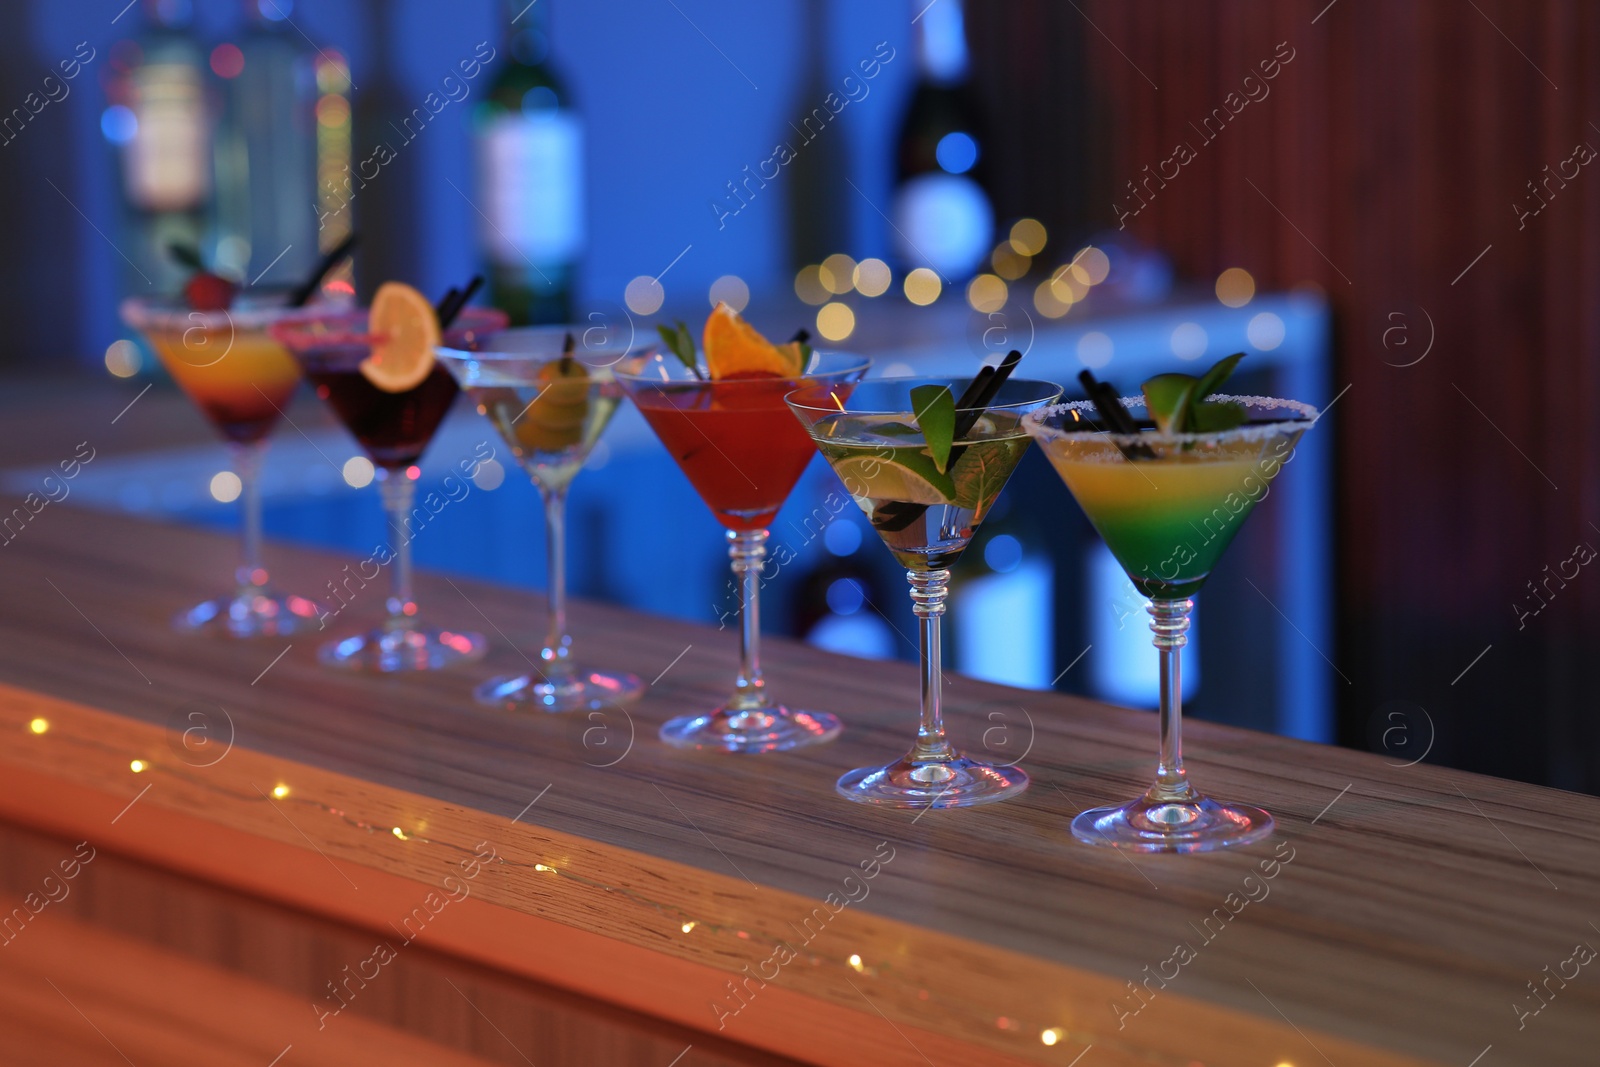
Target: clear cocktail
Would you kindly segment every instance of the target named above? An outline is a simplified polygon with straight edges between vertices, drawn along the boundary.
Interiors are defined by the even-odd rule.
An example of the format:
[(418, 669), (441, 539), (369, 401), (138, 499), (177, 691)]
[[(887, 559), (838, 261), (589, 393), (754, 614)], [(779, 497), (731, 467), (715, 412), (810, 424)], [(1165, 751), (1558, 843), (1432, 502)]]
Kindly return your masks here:
[[(853, 770), (839, 779), (836, 790), (853, 801), (900, 807), (960, 807), (1002, 800), (1027, 788), (1028, 777), (1019, 767), (990, 765), (958, 753), (947, 738), (942, 716), (942, 622), (951, 571), (1031, 442), (1022, 428), (1023, 416), (1058, 399), (1061, 389), (1050, 382), (1008, 379), (982, 408), (960, 408), (956, 399), (965, 393), (967, 382), (912, 379), (884, 379), (861, 383), (846, 397), (823, 386), (809, 385), (789, 394), (788, 403), (895, 558), (907, 570), (914, 612), (919, 619), (922, 678), (921, 718), (916, 742), (905, 756), (889, 765)], [(942, 397), (943, 433), (934, 430), (936, 399)]]
[(474, 352), (441, 347), (438, 354), (477, 408), (495, 426), (542, 495), (547, 529), (549, 625), (537, 672), (494, 678), (476, 688), (475, 696), (481, 703), (555, 713), (597, 710), (637, 699), (646, 688), (635, 675), (582, 668), (573, 661), (566, 614), (565, 507), (568, 489), (613, 415), (622, 395), (611, 367), (640, 348), (629, 338), (617, 339), (598, 329), (575, 326), (512, 329), (498, 335), (488, 350)]

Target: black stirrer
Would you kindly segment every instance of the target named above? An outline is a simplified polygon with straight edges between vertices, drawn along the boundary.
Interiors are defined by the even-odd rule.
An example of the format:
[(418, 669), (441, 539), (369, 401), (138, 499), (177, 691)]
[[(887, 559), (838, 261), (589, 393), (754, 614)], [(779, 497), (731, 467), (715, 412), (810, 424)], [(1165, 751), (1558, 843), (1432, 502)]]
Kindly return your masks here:
[(446, 315), (450, 310), (459, 293), (458, 289), (452, 285), (435, 305), (435, 313), (442, 326)]
[[(1021, 360), (1022, 352), (1014, 349), (1005, 357), (997, 368), (983, 366), (957, 401), (953, 440), (958, 441), (972, 430)], [(894, 502), (874, 512), (872, 523), (878, 529), (893, 532), (903, 530), (926, 512), (928, 505), (905, 502)], [(965, 452), (966, 445), (952, 445), (945, 469), (950, 470)]]
[(447, 329), (465, 308), (467, 304), (484, 282), (483, 275), (475, 275), (463, 290), (456, 294), (451, 304), (443, 309), (439, 315), (441, 329)]
[[(1120, 435), (1139, 435), (1140, 426), (1122, 404), (1116, 390), (1109, 383), (1098, 381), (1088, 369), (1080, 371), (1078, 378), (1088, 397), (1111, 432)], [(1154, 452), (1147, 446), (1140, 444), (1125, 446), (1118, 444), (1119, 449), (1129, 460), (1154, 458)]]
[(310, 299), (327, 275), (352, 251), (358, 240), (357, 234), (353, 230), (336, 247), (326, 254), (313, 274), (299, 287), (292, 292), (286, 306), (293, 308), (302, 307)]

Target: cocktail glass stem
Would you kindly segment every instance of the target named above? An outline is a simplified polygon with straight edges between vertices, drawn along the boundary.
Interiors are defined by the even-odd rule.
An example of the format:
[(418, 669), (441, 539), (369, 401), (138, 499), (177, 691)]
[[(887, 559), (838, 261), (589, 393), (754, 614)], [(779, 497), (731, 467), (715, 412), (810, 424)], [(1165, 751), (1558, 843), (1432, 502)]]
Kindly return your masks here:
[(768, 702), (761, 670), (759, 653), (760, 625), (759, 593), (769, 531), (760, 530), (726, 531), (732, 570), (739, 588), (740, 602), (740, 665), (734, 693), (728, 707), (740, 721), (736, 728), (743, 730), (765, 725), (756, 720), (771, 718), (762, 713)]
[(946, 736), (942, 715), (942, 618), (945, 613), (950, 571), (942, 569), (923, 572), (907, 571), (914, 611), (920, 622), (919, 646), (922, 673), (921, 684), (921, 709), (917, 740), (909, 756), (912, 760), (950, 760), (954, 754)]
[(539, 489), (543, 500), (547, 532), (547, 583), (548, 629), (545, 644), (540, 653), (543, 674), (546, 680), (557, 686), (573, 675), (574, 669), (570, 657), (571, 637), (567, 630), (566, 599), (566, 512), (567, 490), (565, 486), (549, 487), (541, 485)]
[(831, 740), (841, 729), (837, 717), (822, 712), (794, 711), (770, 700), (759, 663), (760, 621), (759, 596), (769, 530), (752, 530), (726, 531), (729, 557), (740, 597), (740, 663), (733, 694), (724, 705), (709, 713), (676, 717), (663, 725), (659, 734), (664, 742), (678, 747), (752, 753), (786, 750)]
[(415, 484), (403, 470), (380, 468), (377, 474), (380, 494), (391, 531), (394, 556), (391, 578), (391, 593), (386, 602), (388, 617), (384, 627), (389, 630), (405, 629), (413, 624), (417, 611), (413, 590), (411, 536), (407, 524), (415, 496)]
[(233, 445), (234, 462), (241, 485), (242, 530), (241, 560), (236, 572), (237, 594), (241, 599), (251, 597), (267, 585), (269, 577), (262, 559), (262, 502), (260, 484), (260, 474), (266, 443), (258, 442)]
[(1186, 645), (1193, 599), (1153, 600), (1147, 607), (1154, 636), (1153, 642), (1160, 655), (1159, 712), (1161, 753), (1155, 782), (1147, 793), (1147, 798), (1154, 803), (1191, 803), (1199, 796), (1188, 780), (1182, 761), (1181, 719), (1182, 711), (1181, 649)]
[(1182, 760), (1181, 729), (1181, 649), (1186, 645), (1193, 599), (1153, 599), (1147, 608), (1160, 658), (1160, 754), (1155, 781), (1142, 797), (1119, 806), (1088, 809), (1072, 820), (1072, 834), (1082, 842), (1141, 851), (1205, 851), (1259, 840), (1273, 832), (1274, 822), (1269, 813), (1250, 805), (1219, 802), (1203, 795), (1189, 782)]

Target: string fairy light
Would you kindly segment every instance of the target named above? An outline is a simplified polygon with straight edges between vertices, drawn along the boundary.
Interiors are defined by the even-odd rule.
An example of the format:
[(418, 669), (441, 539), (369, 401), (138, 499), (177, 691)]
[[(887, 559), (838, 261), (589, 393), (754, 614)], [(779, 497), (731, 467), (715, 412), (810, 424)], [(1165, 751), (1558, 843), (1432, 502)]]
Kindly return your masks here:
[[(367, 834), (389, 836), (410, 844), (439, 847), (462, 855), (479, 856), (478, 850), (403, 830), (391, 822), (366, 821), (330, 804), (294, 792), (289, 785), (279, 782), (268, 793), (254, 787), (247, 793), (221, 786), (184, 768), (135, 758), (128, 764), (133, 773), (157, 773), (170, 776), (234, 800), (260, 803), (279, 800), (315, 809)], [(757, 940), (746, 930), (691, 915), (674, 904), (654, 900), (624, 886), (616, 886), (544, 863), (510, 860), (496, 854), (490, 862), (507, 867), (534, 870), (646, 907), (672, 919), (684, 935), (700, 928), (713, 935), (729, 935), (744, 941)], [(1046, 1026), (1010, 1016), (995, 1016), (984, 1013), (981, 1018), (1006, 1034), (1035, 1034), (1047, 1046), (1099, 1045), (1158, 1067), (1193, 1067), (1193, 1061), (1129, 1045), (1104, 1032), (1073, 1030), (1061, 1025)], [(916, 967), (897, 968), (891, 961), (868, 966), (858, 952), (841, 959), (803, 952), (796, 957), (816, 968), (847, 968), (870, 981), (904, 983), (917, 990), (917, 998), (947, 1015), (971, 1018), (979, 1013), (976, 1007), (950, 998), (932, 995), (920, 983), (921, 975)], [(121, 756), (117, 748), (90, 738), (55, 733), (56, 737), (84, 747)], [(29, 729), (38, 736), (51, 729), (49, 722), (40, 718), (30, 721)]]

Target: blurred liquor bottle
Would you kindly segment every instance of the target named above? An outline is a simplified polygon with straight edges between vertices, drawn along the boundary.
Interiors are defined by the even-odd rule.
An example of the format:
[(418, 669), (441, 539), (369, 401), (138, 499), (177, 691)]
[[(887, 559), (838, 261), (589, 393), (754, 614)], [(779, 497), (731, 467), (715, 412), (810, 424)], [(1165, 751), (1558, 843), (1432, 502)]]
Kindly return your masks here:
[(217, 191), (215, 270), (264, 286), (293, 285), (311, 273), (318, 259), (317, 106), (317, 52), (289, 24), (293, 0), (244, 0), (245, 26), (235, 39), (218, 44), (210, 54), (209, 66), (220, 81), (222, 106), (215, 151)]
[(120, 154), (122, 246), (133, 265), (122, 280), (125, 293), (175, 292), (189, 273), (165, 252), (169, 242), (201, 247), (212, 196), (212, 133), (205, 92), (205, 53), (191, 34), (192, 4), (189, 0), (144, 0), (140, 9), (145, 24), (133, 37), (115, 41), (110, 50), (106, 88), (109, 105), (101, 117), (102, 132)]
[(965, 279), (973, 273), (993, 246), (994, 226), (992, 199), (985, 185), (985, 134), (969, 76), (969, 58), (961, 0), (940, 0), (934, 4), (913, 0), (918, 81), (899, 134), (895, 193), (891, 213), (895, 226), (895, 249), (902, 268), (929, 267), (951, 282)]
[[(829, 23), (834, 4), (819, 0), (801, 5), (805, 31), (804, 48), (808, 72), (793, 117), (779, 137), (791, 154), (777, 154), (778, 163), (789, 158), (789, 233), (793, 266), (820, 263), (831, 254), (852, 251), (847, 181), (851, 176), (847, 137), (844, 130), (828, 129), (837, 115), (828, 105), (830, 96), (838, 109), (841, 90), (840, 77), (832, 76), (828, 61)], [(724, 204), (742, 210), (748, 197), (752, 201), (774, 175), (760, 173), (766, 162), (745, 169), (730, 186)]]
[(489, 265), (490, 301), (509, 315), (513, 324), (566, 322), (570, 316), (575, 269), (586, 239), (582, 126), (563, 81), (551, 62), (550, 0), (506, 0), (507, 33), (501, 67), (476, 112), (475, 127), (480, 246)]

